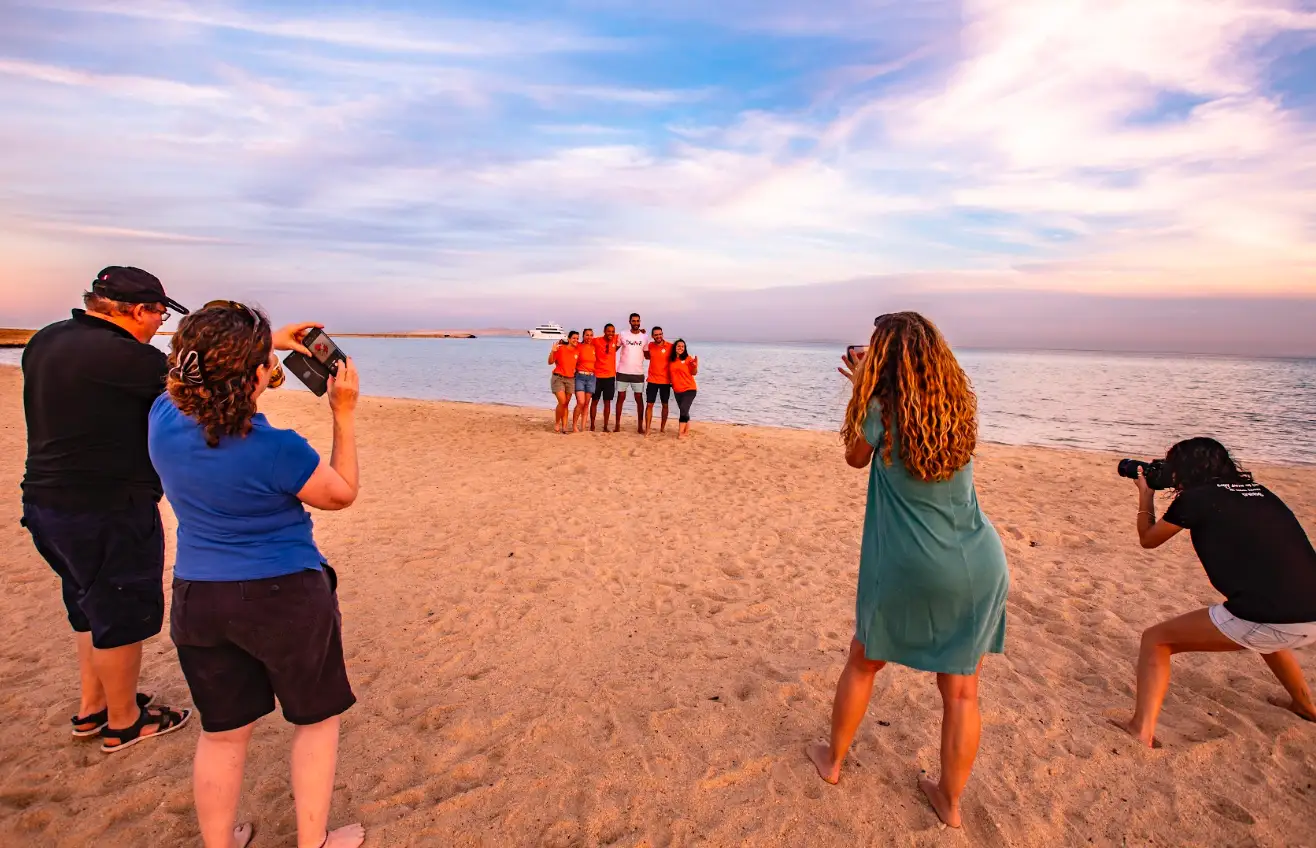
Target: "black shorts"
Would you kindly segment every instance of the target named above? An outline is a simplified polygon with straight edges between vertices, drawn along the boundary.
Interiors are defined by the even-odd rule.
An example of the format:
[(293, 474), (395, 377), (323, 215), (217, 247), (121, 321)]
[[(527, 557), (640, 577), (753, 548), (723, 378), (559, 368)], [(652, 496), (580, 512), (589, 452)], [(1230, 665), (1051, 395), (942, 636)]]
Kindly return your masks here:
[(613, 377), (603, 378), (596, 378), (596, 388), (593, 394), (593, 398), (598, 400), (611, 401), (615, 398), (617, 378)]
[(165, 555), (163, 526), (155, 498), (145, 495), (133, 495), (122, 507), (100, 511), (66, 511), (24, 502), (22, 523), (29, 531), (38, 552), (61, 579), (63, 599), (70, 625), (75, 632), (89, 632), (95, 648), (108, 649), (135, 644), (157, 635), (162, 630), (164, 611), (163, 575)]
[(322, 571), (304, 571), (267, 579), (226, 582), (174, 580), (170, 634), (205, 732), (223, 732), (243, 727), (274, 711), (276, 696), (286, 719), (294, 725), (311, 725), (341, 714), (356, 702), (346, 674), (341, 635), (341, 619), (336, 596), (336, 575), (327, 564)]
[(669, 404), (671, 392), (671, 388), (670, 384), (658, 384), (651, 382), (646, 385), (646, 401), (650, 404), (655, 403), (661, 396), (661, 403), (665, 406)]

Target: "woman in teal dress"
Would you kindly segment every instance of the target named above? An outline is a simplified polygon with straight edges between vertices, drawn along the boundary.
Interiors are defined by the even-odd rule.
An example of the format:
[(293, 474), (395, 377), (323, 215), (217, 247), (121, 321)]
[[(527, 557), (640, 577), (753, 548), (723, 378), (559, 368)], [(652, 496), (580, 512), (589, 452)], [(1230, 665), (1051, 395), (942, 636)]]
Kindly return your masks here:
[(854, 385), (842, 432), (848, 464), (856, 468), (871, 466), (858, 581), (855, 634), (835, 698), (830, 741), (809, 745), (808, 753), (824, 781), (837, 783), (843, 760), (869, 704), (876, 674), (889, 662), (936, 674), (943, 705), (941, 773), (937, 782), (922, 776), (919, 785), (943, 823), (960, 827), (960, 801), (977, 752), (981, 724), (976, 694), (983, 655), (1003, 652), (1009, 572), (999, 537), (979, 506), (973, 481), (972, 455), (976, 445), (976, 401), (967, 378), (936, 326), (915, 312), (879, 316), (868, 351), (840, 370)]

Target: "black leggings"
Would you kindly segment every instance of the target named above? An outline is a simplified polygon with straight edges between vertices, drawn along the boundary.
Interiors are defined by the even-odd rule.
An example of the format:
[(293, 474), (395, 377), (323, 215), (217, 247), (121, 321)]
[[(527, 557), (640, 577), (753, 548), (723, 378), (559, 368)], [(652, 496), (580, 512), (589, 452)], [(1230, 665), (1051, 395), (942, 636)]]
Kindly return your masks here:
[(680, 412), (679, 423), (688, 423), (690, 420), (690, 408), (697, 394), (696, 389), (684, 392), (679, 392), (675, 393), (675, 398)]

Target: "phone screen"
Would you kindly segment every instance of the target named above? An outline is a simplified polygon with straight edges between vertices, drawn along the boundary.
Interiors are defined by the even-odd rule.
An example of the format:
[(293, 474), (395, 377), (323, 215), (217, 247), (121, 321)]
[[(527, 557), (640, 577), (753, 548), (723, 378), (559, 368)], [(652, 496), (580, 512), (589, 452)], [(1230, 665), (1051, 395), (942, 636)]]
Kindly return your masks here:
[(303, 343), (312, 354), (314, 358), (331, 369), (336, 361), (347, 359), (341, 350), (331, 338), (317, 328), (313, 328), (304, 338)]
[(851, 362), (857, 364), (867, 353), (867, 345), (851, 345), (847, 347), (847, 355)]

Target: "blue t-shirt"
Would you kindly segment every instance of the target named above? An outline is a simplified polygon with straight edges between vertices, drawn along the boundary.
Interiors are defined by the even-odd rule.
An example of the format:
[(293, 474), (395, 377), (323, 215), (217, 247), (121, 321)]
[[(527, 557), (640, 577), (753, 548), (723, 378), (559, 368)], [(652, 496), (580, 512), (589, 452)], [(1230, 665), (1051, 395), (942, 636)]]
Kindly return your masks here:
[(321, 568), (324, 561), (313, 539), (311, 517), (296, 496), (318, 467), (319, 455), (299, 433), (272, 427), (262, 413), (254, 415), (251, 432), (244, 438), (226, 437), (213, 449), (206, 444), (204, 430), (197, 421), (181, 412), (166, 393), (157, 398), (150, 411), (148, 444), (150, 455), (178, 521), (177, 552), (174, 575), (185, 580), (218, 582), (262, 579)]

